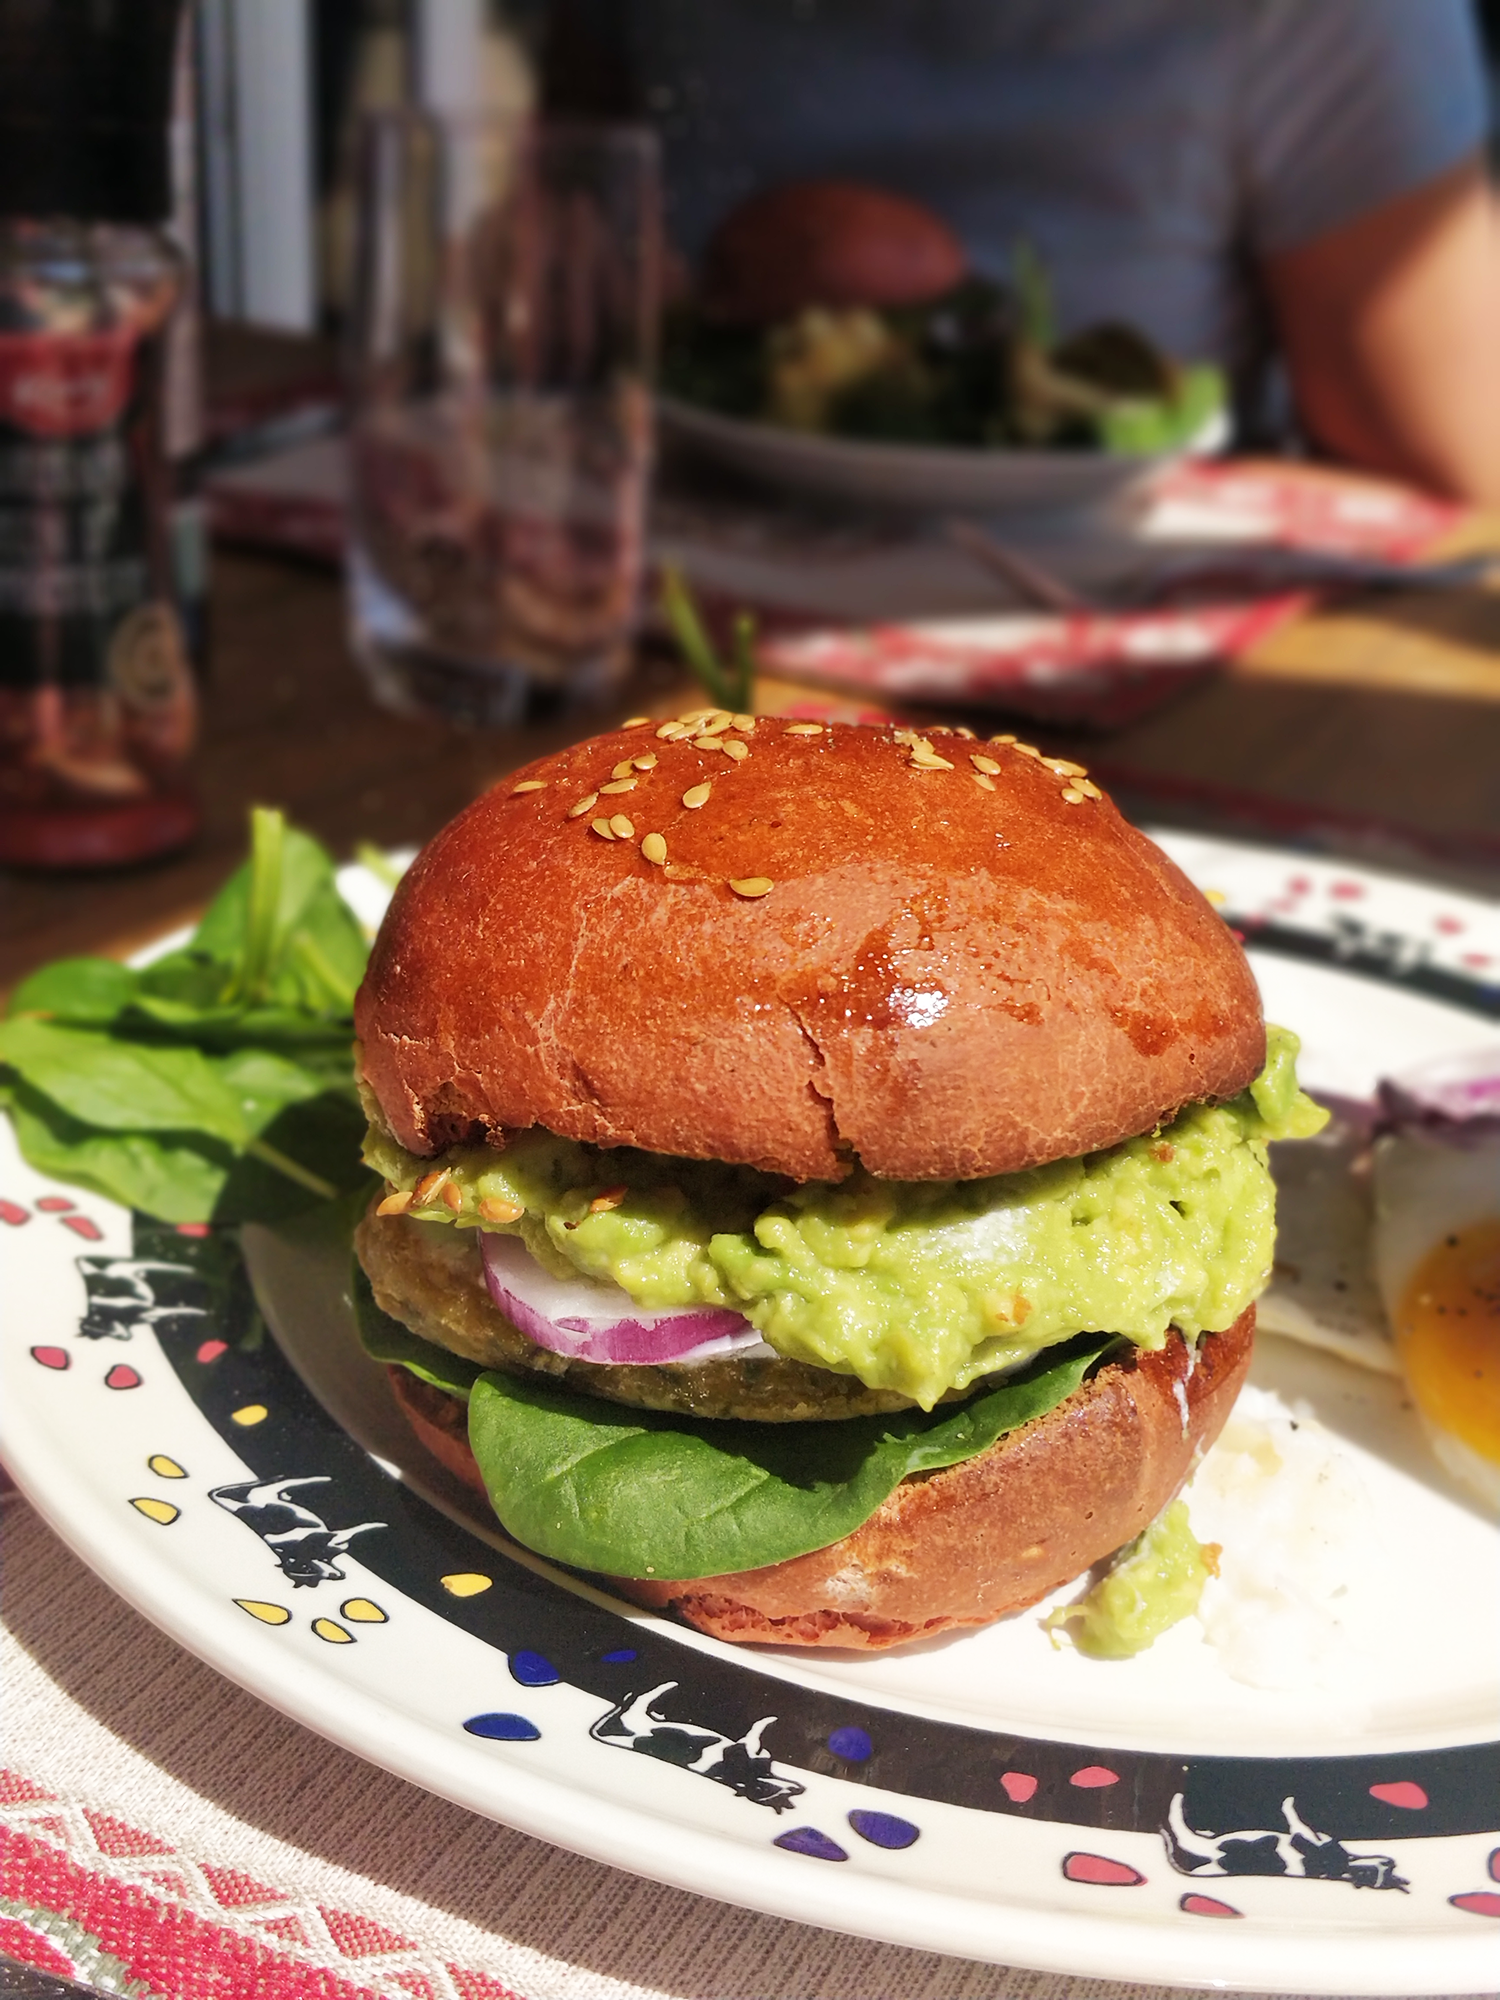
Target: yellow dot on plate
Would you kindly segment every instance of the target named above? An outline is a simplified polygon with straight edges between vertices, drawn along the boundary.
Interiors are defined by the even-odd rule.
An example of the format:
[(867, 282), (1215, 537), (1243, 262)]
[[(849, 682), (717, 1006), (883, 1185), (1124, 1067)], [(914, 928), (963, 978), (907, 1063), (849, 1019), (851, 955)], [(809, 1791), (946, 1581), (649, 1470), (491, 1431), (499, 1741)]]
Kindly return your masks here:
[(288, 1622), (293, 1614), (285, 1607), (267, 1601), (234, 1599), (233, 1603), (259, 1621), (272, 1626), (280, 1626)]
[(335, 1621), (325, 1617), (320, 1617), (312, 1621), (312, 1629), (317, 1636), (330, 1643), (337, 1644), (354, 1643), (353, 1636)]
[(478, 1573), (449, 1573), (440, 1579), (443, 1587), (451, 1594), (460, 1598), (478, 1595), (492, 1587), (493, 1579), (489, 1576)]
[(269, 1413), (266, 1405), (255, 1403), (240, 1407), (231, 1413), (231, 1421), (242, 1427), (251, 1427), (264, 1421)]
[(1217, 888), (1209, 887), (1203, 891), (1206, 900), (1215, 907), (1221, 907), (1227, 903), (1228, 899), (1226, 893)]
[(149, 1470), (160, 1477), (171, 1479), (183, 1478), (187, 1476), (184, 1468), (172, 1458), (164, 1454), (154, 1454), (147, 1461)]
[(388, 1614), (379, 1606), (367, 1598), (357, 1597), (345, 1601), (341, 1606), (341, 1615), (352, 1622), (376, 1624), (388, 1622)]
[(181, 1511), (178, 1507), (158, 1498), (150, 1497), (131, 1498), (130, 1504), (150, 1520), (162, 1525), (169, 1525), (178, 1519)]

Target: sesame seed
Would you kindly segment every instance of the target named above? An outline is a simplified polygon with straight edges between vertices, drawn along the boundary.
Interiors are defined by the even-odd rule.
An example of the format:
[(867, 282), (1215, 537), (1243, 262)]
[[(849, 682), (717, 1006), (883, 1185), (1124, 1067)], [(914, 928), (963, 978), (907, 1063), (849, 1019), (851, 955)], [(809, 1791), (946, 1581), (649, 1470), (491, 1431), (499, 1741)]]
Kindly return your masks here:
[(989, 741), (994, 744), (1014, 745), (1018, 738), (1012, 733), (1003, 733), (990, 736)]
[(900, 745), (914, 746), (922, 740), (915, 730), (908, 728), (901, 728), (893, 731), (893, 741)]
[(711, 782), (705, 781), (688, 789), (682, 796), (681, 805), (691, 810), (699, 809), (708, 802), (711, 795)]
[(645, 753), (631, 760), (634, 768), (641, 772), (648, 772), (657, 767), (658, 759), (655, 753)]
[(749, 878), (731, 879), (728, 885), (735, 894), (745, 899), (757, 899), (766, 895), (775, 887), (774, 883), (768, 878), (758, 876)]
[(953, 770), (953, 764), (939, 755), (927, 740), (919, 738), (912, 747), (910, 761), (913, 768)]
[(383, 1216), (404, 1214), (412, 1205), (414, 1195), (409, 1191), (392, 1191), (377, 1206), (376, 1214)]
[(718, 751), (725, 747), (719, 738), (711, 735), (701, 735), (692, 739), (692, 747), (701, 751)]
[(982, 788), (993, 793), (997, 790), (994, 779), (985, 773), (977, 771), (971, 774), (975, 783)]
[(751, 732), (755, 728), (756, 718), (753, 714), (739, 713), (733, 716), (732, 721), (734, 728), (743, 732)]
[(1084, 803), (1085, 795), (1071, 786), (1063, 788), (1061, 795), (1064, 800), (1071, 804)]
[(681, 712), (677, 719), (684, 726), (696, 731), (699, 727), (717, 715), (725, 712), (712, 708), (696, 708), (692, 710)]
[(690, 733), (686, 724), (676, 720), (669, 720), (661, 725), (655, 732), (658, 739), (672, 741)]
[(598, 797), (598, 792), (591, 792), (577, 801), (569, 810), (567, 817), (572, 818), (581, 817), (593, 809), (597, 803)]
[(612, 779), (618, 780), (630, 776), (634, 768), (633, 759), (624, 759), (613, 767), (611, 775)]
[(1013, 746), (1018, 753), (1040, 762), (1042, 758), (1042, 753), (1035, 746), (1019, 742), (1015, 742)]
[(526, 780), (518, 783), (512, 787), (512, 795), (535, 792), (547, 788), (547, 781), (539, 780)]
[(637, 777), (631, 776), (617, 779), (601, 786), (600, 791), (601, 795), (615, 795), (629, 792), (634, 790), (638, 782)]
[(418, 1204), (426, 1204), (437, 1193), (451, 1177), (451, 1170), (444, 1168), (433, 1171), (422, 1177), (417, 1183), (413, 1192), (413, 1199)]
[(991, 776), (997, 775), (1001, 769), (1000, 764), (994, 759), (982, 754), (970, 753), (970, 762), (977, 772)]
[(597, 1214), (612, 1211), (620, 1206), (628, 1196), (629, 1191), (628, 1186), (621, 1184), (605, 1189), (589, 1203), (589, 1214)]
[(645, 726), (653, 719), (648, 716), (638, 716), (627, 719), (619, 727), (627, 730)]
[(520, 1205), (496, 1196), (486, 1196), (477, 1203), (478, 1214), (484, 1219), (496, 1223), (509, 1223), (519, 1220), (525, 1212)]
[(954, 725), (950, 732), (963, 739), (972, 741), (977, 740), (975, 732), (969, 727), (962, 725)]
[(749, 755), (749, 749), (747, 745), (735, 739), (721, 741), (720, 746), (726, 756), (735, 762), (744, 761)]
[(461, 1211), (463, 1206), (463, 1196), (462, 1191), (456, 1182), (450, 1180), (445, 1183), (441, 1190), (441, 1197), (445, 1205), (449, 1207), (452, 1212), (457, 1213)]
[(659, 866), (665, 863), (667, 855), (667, 846), (664, 838), (658, 831), (646, 834), (641, 842), (641, 853), (648, 862)]
[(602, 839), (606, 841), (612, 841), (615, 837), (609, 821), (603, 818), (597, 818), (591, 822), (591, 830)]
[(1104, 795), (1098, 786), (1085, 778), (1081, 778), (1076, 781), (1076, 788), (1083, 793), (1086, 798), (1095, 800), (1102, 799)]
[(729, 712), (720, 710), (713, 713), (711, 717), (701, 728), (699, 733), (704, 736), (715, 737), (732, 727), (733, 717)]
[(623, 814), (618, 814), (611, 817), (608, 823), (610, 831), (616, 838), (628, 840), (634, 838), (635, 829), (630, 819)]
[(1066, 759), (1045, 757), (1041, 759), (1045, 766), (1059, 775), (1071, 777), (1086, 777), (1086, 769)]
[(807, 721), (794, 721), (787, 725), (785, 733), (791, 735), (815, 736), (824, 733), (824, 726), (819, 723)]

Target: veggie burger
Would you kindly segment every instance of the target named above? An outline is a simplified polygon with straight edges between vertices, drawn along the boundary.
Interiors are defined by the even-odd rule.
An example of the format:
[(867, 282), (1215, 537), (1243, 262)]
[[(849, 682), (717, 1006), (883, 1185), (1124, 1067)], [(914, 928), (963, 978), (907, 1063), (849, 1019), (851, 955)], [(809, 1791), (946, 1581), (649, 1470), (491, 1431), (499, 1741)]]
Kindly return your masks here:
[(508, 1533), (543, 1556), (616, 1579), (621, 1592), (729, 1640), (886, 1647), (1029, 1605), (1142, 1533), (1223, 1424), (1245, 1372), (1275, 1236), (1266, 1141), (1316, 1131), (1323, 1115), (1296, 1089), (1294, 1037), (1266, 1027), (1244, 953), (1205, 899), (1075, 766), (1005, 737), (768, 719), (701, 709), (664, 724), (641, 720), (533, 763), (470, 806), (426, 848), (395, 893), (355, 1008), (369, 1162), (386, 1181), (358, 1230), (362, 1328), (422, 1438), (453, 1472), (483, 1487)]

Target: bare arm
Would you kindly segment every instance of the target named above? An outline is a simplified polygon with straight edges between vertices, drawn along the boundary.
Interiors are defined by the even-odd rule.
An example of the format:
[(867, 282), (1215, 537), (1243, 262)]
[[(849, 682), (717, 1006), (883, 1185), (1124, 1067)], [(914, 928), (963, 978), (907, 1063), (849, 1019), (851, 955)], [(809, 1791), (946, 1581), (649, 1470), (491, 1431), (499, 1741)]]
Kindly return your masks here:
[(1346, 225), (1266, 261), (1266, 280), (1303, 421), (1319, 445), (1347, 462), (1477, 503), (1500, 505), (1500, 215), (1481, 161), (1475, 156), (1434, 181)]

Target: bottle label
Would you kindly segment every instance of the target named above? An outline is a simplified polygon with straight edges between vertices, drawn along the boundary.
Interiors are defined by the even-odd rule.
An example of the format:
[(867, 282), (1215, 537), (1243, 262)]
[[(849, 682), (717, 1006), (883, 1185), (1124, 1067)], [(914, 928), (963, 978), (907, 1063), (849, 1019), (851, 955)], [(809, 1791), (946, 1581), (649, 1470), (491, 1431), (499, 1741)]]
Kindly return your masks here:
[[(38, 711), (25, 761), (36, 774), (45, 766), (72, 791), (121, 790), (130, 770), (142, 786), (187, 755), (195, 724), (193, 684), (177, 615), (170, 602), (171, 554), (166, 475), (156, 434), (157, 337), (125, 326), (107, 331), (0, 333), (0, 705), (46, 697), (51, 706)], [(14, 755), (20, 723), (15, 715), (5, 733)], [(64, 701), (73, 722), (51, 719), (57, 701)], [(71, 741), (65, 753), (54, 740), (59, 730)], [(79, 730), (90, 740), (80, 756)]]

